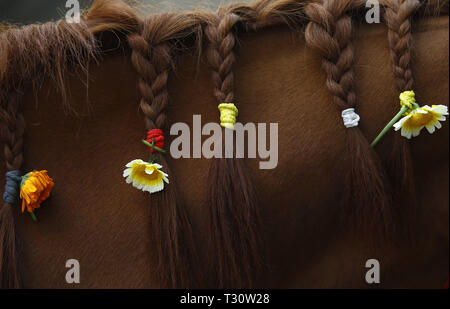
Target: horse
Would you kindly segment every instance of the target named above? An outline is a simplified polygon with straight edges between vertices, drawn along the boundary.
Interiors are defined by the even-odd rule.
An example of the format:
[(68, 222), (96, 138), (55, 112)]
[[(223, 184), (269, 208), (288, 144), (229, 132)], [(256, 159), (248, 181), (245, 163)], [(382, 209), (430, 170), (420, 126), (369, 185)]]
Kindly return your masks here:
[[(0, 271), (2, 288), (34, 287), (45, 288), (395, 288), (442, 288), (448, 277), (448, 124), (433, 135), (424, 134), (407, 141), (391, 130), (375, 148), (368, 145), (398, 110), (398, 93), (413, 87), (421, 105), (448, 104), (448, 1), (381, 0), (382, 23), (366, 24), (364, 1), (342, 0), (259, 0), (250, 4), (231, 4), (212, 11), (170, 12), (140, 17), (132, 7), (120, 1), (96, 0), (78, 25), (62, 21), (4, 29), (0, 34), (0, 79), (2, 158), (1, 174), (14, 170), (47, 170), (56, 184), (49, 198), (37, 212), (37, 224), (16, 205), (4, 202), (0, 209)], [(192, 127), (192, 115), (201, 115), (203, 122), (218, 122), (218, 103), (237, 103), (241, 123), (278, 123), (278, 166), (273, 169), (259, 169), (258, 161), (251, 158), (236, 159), (174, 158), (159, 153), (155, 156), (171, 179), (163, 191), (148, 195), (126, 184), (121, 174), (127, 162), (148, 154), (140, 141), (148, 130), (157, 128), (165, 131), (166, 146), (176, 137), (168, 134), (170, 124), (182, 122)], [(367, 285), (365, 262), (376, 258), (381, 264), (381, 283)], [(65, 282), (68, 259), (76, 259), (80, 262), (81, 282), (75, 285)], [(345, 128), (340, 112), (347, 107), (354, 107), (360, 117), (359, 127)]]

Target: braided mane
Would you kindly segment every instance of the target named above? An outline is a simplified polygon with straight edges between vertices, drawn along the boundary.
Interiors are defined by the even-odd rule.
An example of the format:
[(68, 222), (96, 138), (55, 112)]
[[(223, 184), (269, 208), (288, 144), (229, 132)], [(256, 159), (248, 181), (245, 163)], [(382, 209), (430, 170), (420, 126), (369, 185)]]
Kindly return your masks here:
[[(0, 123), (1, 137), (4, 143), (3, 149), (7, 171), (20, 170), (23, 162), (23, 137), (25, 130), (25, 121), (22, 112), (22, 94), (16, 91), (8, 94), (9, 103), (5, 109), (0, 109), (2, 122)], [(17, 262), (16, 241), (16, 236), (11, 203), (4, 202), (0, 209), (0, 287), (11, 287), (18, 288), (20, 281)]]
[[(327, 76), (326, 84), (332, 96), (333, 103), (341, 111), (348, 108), (356, 108), (356, 95), (354, 91), (354, 83), (353, 60), (354, 56), (352, 40), (352, 24), (351, 17), (346, 14), (355, 2), (348, 0), (338, 1), (324, 0), (322, 4), (314, 3), (307, 6), (305, 11), (311, 20), (306, 29), (305, 36), (308, 44), (322, 56), (322, 66)], [(358, 127), (345, 129), (347, 133), (348, 151), (347, 184), (343, 205), (347, 215), (356, 217), (355, 224), (359, 230), (373, 231), (375, 229), (384, 235), (390, 224), (390, 198), (386, 186), (387, 181), (379, 159)]]
[[(411, 47), (412, 43), (411, 24), (410, 18), (420, 3), (416, 0), (402, 0), (400, 1), (385, 1), (386, 8), (384, 17), (388, 28), (388, 39), (393, 72), (399, 93), (414, 89), (414, 82), (411, 64)], [(387, 165), (387, 170), (392, 180), (394, 196), (394, 201), (397, 206), (396, 213), (396, 218), (403, 218), (403, 221), (408, 221), (412, 215), (415, 215), (417, 205), (416, 198), (415, 185), (413, 179), (412, 160), (410, 148), (406, 140), (397, 134), (394, 137), (392, 150)], [(404, 204), (406, 207), (399, 207)]]
[[(213, 93), (219, 103), (234, 102), (233, 78), (236, 38), (240, 33), (259, 30), (274, 25), (286, 25), (299, 28), (307, 25), (305, 34), (308, 45), (320, 55), (331, 103), (339, 112), (348, 108), (359, 108), (354, 87), (354, 59), (352, 11), (364, 6), (365, 0), (259, 0), (249, 4), (234, 4), (219, 8), (217, 12), (196, 11), (183, 14), (169, 13), (140, 17), (133, 8), (121, 1), (109, 0), (96, 0), (78, 24), (69, 24), (63, 21), (20, 27), (0, 27), (0, 133), (7, 171), (19, 170), (23, 163), (25, 120), (22, 114), (23, 94), (31, 86), (37, 89), (44, 79), (52, 80), (60, 92), (65, 112), (76, 112), (77, 107), (68, 103), (65, 82), (70, 70), (79, 69), (87, 75), (89, 61), (100, 61), (102, 56), (108, 52), (107, 41), (112, 37), (130, 52), (132, 64), (138, 75), (138, 87), (141, 99), (138, 104), (144, 116), (145, 129), (167, 129), (166, 109), (169, 103), (167, 80), (177, 57), (173, 47), (182, 41), (187, 50), (201, 50), (205, 44), (212, 75)], [(209, 190), (212, 261), (214, 287), (253, 287), (255, 273), (262, 262), (259, 210), (252, 183), (240, 159), (214, 159), (210, 167)], [(392, 154), (386, 169), (387, 177), (378, 157), (358, 127), (346, 129), (348, 152), (344, 162), (347, 172), (347, 192), (343, 201), (345, 215), (353, 217), (357, 229), (377, 230), (387, 235), (393, 219), (391, 193), (386, 183), (393, 182), (394, 204), (409, 204), (414, 202), (410, 152), (405, 140), (396, 135)], [(198, 266), (197, 246), (195, 242), (190, 221), (181, 199), (176, 192), (176, 185), (172, 184), (166, 190), (150, 197), (151, 209), (150, 227), (157, 244), (158, 274), (162, 287), (203, 287), (205, 282)], [(399, 92), (413, 88), (413, 77), (411, 65), (411, 14), (448, 14), (449, 1), (381, 0), (385, 13), (393, 72)], [(0, 207), (0, 288), (20, 288), (19, 256), (17, 252), (15, 227), (11, 204), (5, 202)], [(157, 152), (158, 162), (168, 169), (168, 161)]]
[[(134, 68), (139, 73), (138, 86), (141, 95), (140, 108), (144, 114), (145, 126), (146, 130), (157, 129), (167, 129), (167, 120), (165, 111), (169, 101), (167, 86), (167, 81), (171, 65), (170, 43), (164, 40), (166, 33), (171, 33), (172, 29), (165, 29), (166, 21), (175, 28), (184, 21), (187, 17), (174, 14), (165, 14), (144, 20), (138, 33), (131, 33), (127, 39), (132, 50), (131, 57)], [(150, 217), (152, 230), (151, 234), (157, 244), (157, 254), (159, 267), (156, 271), (162, 287), (177, 288), (195, 286), (197, 280), (189, 272), (196, 268), (193, 266), (197, 263), (195, 249), (196, 245), (193, 239), (191, 226), (185, 209), (177, 196), (175, 185), (173, 183), (157, 195), (152, 195), (150, 204), (151, 213)], [(157, 156), (158, 161), (170, 173), (167, 161), (159, 152)]]
[[(259, 269), (261, 262), (260, 216), (255, 191), (246, 171), (242, 160), (223, 157), (219, 159), (214, 159), (211, 164), (208, 179), (210, 186), (208, 190), (208, 200), (211, 221), (212, 251), (216, 256), (218, 271), (218, 280), (217, 284), (219, 288), (243, 287), (248, 288), (252, 286), (255, 273)], [(217, 104), (234, 102), (233, 81), (233, 67), (235, 60), (234, 49), (236, 40), (232, 29), (240, 19), (238, 15), (219, 10), (218, 14), (214, 14), (205, 28), (205, 33), (209, 42), (207, 50), (207, 58), (212, 69), (213, 93), (217, 100)]]

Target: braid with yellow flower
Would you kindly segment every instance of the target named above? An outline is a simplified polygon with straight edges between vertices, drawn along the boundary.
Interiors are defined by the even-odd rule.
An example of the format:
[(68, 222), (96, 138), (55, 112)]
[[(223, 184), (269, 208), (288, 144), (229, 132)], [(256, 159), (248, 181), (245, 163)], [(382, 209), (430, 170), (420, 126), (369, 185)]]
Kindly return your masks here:
[[(139, 31), (128, 35), (127, 39), (132, 51), (131, 56), (131, 62), (138, 75), (138, 86), (141, 97), (139, 105), (144, 117), (145, 127), (147, 131), (147, 139), (142, 142), (150, 148), (150, 157), (148, 161), (138, 159), (128, 163), (123, 175), (128, 183), (141, 190), (151, 193), (149, 198), (151, 207), (149, 209), (150, 233), (155, 245), (152, 250), (159, 266), (157, 273), (162, 288), (179, 288), (198, 284), (198, 275), (193, 273), (197, 260), (196, 249), (187, 212), (177, 196), (176, 187), (172, 184), (164, 186), (169, 183), (168, 177), (169, 171), (167, 161), (164, 155), (164, 139), (163, 130), (167, 128), (166, 108), (169, 102), (167, 82), (172, 63), (171, 44), (167, 39), (173, 34), (169, 31), (161, 31), (161, 27), (178, 22), (187, 16), (176, 14), (167, 13), (145, 19), (139, 26)], [(164, 168), (165, 172), (160, 169)]]
[(123, 175), (126, 179), (126, 183), (132, 183), (133, 186), (145, 192), (154, 193), (164, 189), (164, 182), (169, 183), (168, 174), (160, 170), (163, 167), (157, 163), (153, 163), (156, 161), (155, 152), (159, 152), (165, 155), (165, 150), (162, 148), (164, 144), (164, 136), (162, 130), (158, 129), (154, 129), (148, 131), (146, 140), (141, 140), (144, 144), (150, 147), (150, 157), (147, 163), (140, 159), (133, 160), (126, 165), (127, 169), (124, 170)]
[[(415, 100), (414, 87), (414, 78), (411, 63), (413, 42), (411, 17), (420, 5), (420, 0), (389, 0), (384, 3), (385, 12), (384, 17), (386, 23), (392, 70), (400, 97), (400, 110), (396, 115), (373, 141), (371, 145), (375, 147), (383, 135), (387, 133), (393, 125), (396, 131), (402, 129), (401, 134), (394, 134), (391, 140), (385, 140), (391, 150), (388, 154), (385, 167), (391, 181), (393, 196), (393, 201), (395, 205), (396, 217), (401, 218), (407, 231), (411, 229), (409, 225), (411, 217), (416, 215), (417, 203), (412, 156), (409, 144), (404, 137), (410, 138), (419, 134), (424, 125), (430, 133), (434, 132), (434, 127), (441, 127), (439, 122), (446, 119), (441, 117), (447, 112), (439, 107), (436, 112), (442, 113), (437, 123), (429, 120), (423, 122), (425, 118), (434, 115), (426, 110), (433, 112), (434, 107), (429, 108), (424, 105), (422, 110)], [(429, 116), (421, 117), (422, 112), (426, 112)], [(405, 117), (400, 122), (396, 123), (401, 117)], [(420, 118), (419, 122), (413, 121)]]
[[(412, 30), (411, 18), (419, 4), (418, 0), (389, 0), (385, 2), (384, 18), (387, 28), (387, 35), (390, 51), (392, 70), (397, 87), (398, 93), (410, 90), (414, 88), (414, 80), (411, 63), (412, 43)], [(408, 214), (414, 215), (416, 206), (416, 193), (411, 151), (407, 141), (398, 134), (395, 134), (389, 142), (391, 150), (388, 154), (385, 166), (386, 171), (391, 181), (393, 196), (393, 201), (395, 205), (405, 205), (396, 208), (397, 218), (403, 218), (404, 222), (408, 222)], [(372, 143), (373, 148), (377, 144)]]
[(374, 140), (371, 144), (373, 148), (388, 131), (392, 127), (394, 127), (396, 132), (401, 129), (401, 135), (409, 139), (418, 136), (423, 128), (425, 127), (431, 135), (435, 131), (435, 127), (439, 129), (442, 127), (440, 121), (445, 121), (448, 114), (448, 107), (444, 105), (432, 105), (431, 107), (427, 105), (421, 107), (416, 103), (414, 91), (406, 91), (399, 94), (401, 110), (396, 115), (385, 127)]

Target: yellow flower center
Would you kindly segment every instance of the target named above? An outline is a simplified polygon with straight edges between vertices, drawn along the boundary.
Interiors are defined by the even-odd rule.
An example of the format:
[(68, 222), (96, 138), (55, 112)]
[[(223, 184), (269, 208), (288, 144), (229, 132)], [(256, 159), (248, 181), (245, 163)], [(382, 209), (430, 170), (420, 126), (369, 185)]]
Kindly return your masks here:
[(433, 112), (429, 110), (428, 109), (426, 114), (422, 113), (414, 112), (410, 114), (410, 118), (405, 121), (404, 126), (410, 128), (416, 128), (428, 125), (434, 121), (437, 115)]
[[(141, 164), (135, 164), (137, 165), (133, 166), (132, 177), (137, 179), (142, 182), (150, 181), (154, 181), (160, 179), (161, 177), (160, 173), (159, 172), (155, 167), (151, 166), (151, 167)], [(151, 170), (154, 172), (150, 174), (146, 173), (146, 168)]]

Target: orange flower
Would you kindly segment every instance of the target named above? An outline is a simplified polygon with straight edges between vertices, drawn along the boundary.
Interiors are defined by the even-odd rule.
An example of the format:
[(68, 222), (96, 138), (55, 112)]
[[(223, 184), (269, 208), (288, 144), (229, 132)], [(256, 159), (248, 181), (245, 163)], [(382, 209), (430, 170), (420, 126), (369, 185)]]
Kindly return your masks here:
[(22, 212), (24, 212), (26, 206), (28, 212), (32, 213), (34, 209), (39, 208), (41, 203), (48, 198), (52, 189), (54, 185), (53, 181), (47, 174), (46, 169), (41, 171), (36, 171), (30, 172), (22, 177), (22, 181), (20, 191), (20, 197), (22, 200)]

